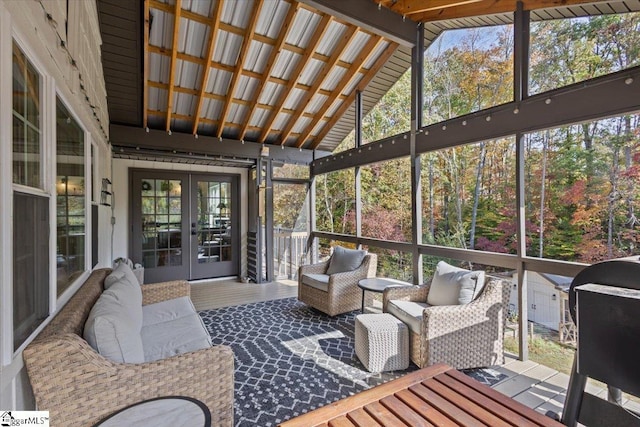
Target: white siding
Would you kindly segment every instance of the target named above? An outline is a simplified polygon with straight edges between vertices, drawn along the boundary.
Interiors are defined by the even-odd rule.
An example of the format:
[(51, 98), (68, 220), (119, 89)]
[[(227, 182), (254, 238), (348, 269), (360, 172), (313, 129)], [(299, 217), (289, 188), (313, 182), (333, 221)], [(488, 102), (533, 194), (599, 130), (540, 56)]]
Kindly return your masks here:
[[(20, 352), (14, 353), (12, 342), (12, 294), (13, 288), (12, 269), (13, 261), (12, 238), (12, 157), (11, 150), (12, 44), (14, 39), (41, 75), (42, 87), (41, 110), (42, 118), (42, 151), (48, 154), (55, 153), (55, 99), (57, 93), (87, 132), (87, 142), (95, 143), (95, 185), (100, 186), (101, 178), (110, 178), (111, 150), (108, 144), (108, 118), (105, 86), (100, 55), (100, 37), (96, 4), (92, 2), (69, 2), (69, 16), (64, 1), (54, 0), (44, 2), (28, 1), (0, 0), (0, 141), (0, 205), (0, 261), (3, 267), (0, 271), (0, 408), (17, 410), (34, 409), (35, 404)], [(99, 267), (111, 265), (111, 211), (109, 207), (99, 205), (99, 238), (98, 245)], [(81, 276), (60, 299), (55, 300), (55, 249), (56, 217), (54, 209), (50, 214), (50, 259), (52, 275), (50, 282), (53, 297), (51, 308), (53, 314), (65, 304), (82, 282)], [(55, 186), (52, 178), (55, 174), (55, 156), (46, 155), (43, 164), (43, 175), (47, 179), (43, 194), (51, 198), (50, 206), (55, 206)], [(87, 246), (90, 247), (90, 213), (87, 211)], [(53, 316), (50, 316), (27, 341), (28, 343)], [(52, 19), (47, 19), (43, 6)]]

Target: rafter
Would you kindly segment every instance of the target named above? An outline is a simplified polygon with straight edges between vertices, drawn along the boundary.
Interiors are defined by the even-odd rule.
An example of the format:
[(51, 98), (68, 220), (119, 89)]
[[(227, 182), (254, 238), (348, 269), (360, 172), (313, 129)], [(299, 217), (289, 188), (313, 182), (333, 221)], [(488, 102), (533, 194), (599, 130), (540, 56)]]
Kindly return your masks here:
[(311, 61), (313, 54), (318, 47), (324, 35), (328, 29), (332, 20), (331, 16), (324, 14), (315, 31), (302, 57), (297, 63), (295, 68), (290, 75), (290, 78), (275, 104), (277, 108), (271, 111), (263, 127), (262, 133), (257, 141), (263, 143), (268, 135), (271, 128), (276, 118), (282, 110), (287, 99), (293, 90), (304, 69)]
[(346, 30), (341, 39), (335, 47), (329, 61), (323, 65), (315, 80), (314, 84), (310, 90), (306, 92), (298, 104), (299, 106), (299, 112), (296, 116), (291, 117), (285, 128), (281, 134), (281, 144), (285, 145), (287, 139), (291, 133), (295, 124), (304, 112), (305, 108), (311, 100), (319, 91), (330, 71), (354, 39), (358, 31), (358, 28), (354, 26), (349, 26)]
[[(353, 90), (349, 96), (349, 99), (353, 99), (356, 90), (364, 90), (366, 87), (397, 49), (399, 45), (395, 42), (391, 42), (358, 84)], [(326, 135), (344, 114), (351, 104), (351, 102), (344, 101), (338, 109), (333, 115), (332, 119), (327, 122), (320, 133), (315, 137), (312, 145), (312, 149), (316, 149)]]
[(176, 0), (174, 8), (174, 21), (172, 45), (172, 50), (170, 66), (169, 83), (166, 118), (166, 131), (170, 131), (171, 120), (171, 116), (173, 108), (173, 98), (175, 74), (175, 69), (177, 60), (179, 31), (180, 17), (182, 9), (181, 6), (181, 0)]
[(236, 90), (236, 87), (242, 73), (243, 65), (246, 54), (251, 43), (262, 7), (263, 3), (262, 1), (256, 1), (247, 28), (244, 35), (242, 45), (232, 77), (222, 111), (220, 115), (220, 123), (217, 132), (217, 137), (221, 137), (225, 124), (226, 117), (232, 104), (234, 94)]
[[(410, 16), (413, 20), (425, 22), (453, 19), (512, 12), (516, 11), (517, 0), (482, 0), (480, 2), (420, 13)], [(524, 10), (534, 10), (544, 8), (558, 7), (575, 5), (587, 3), (593, 3), (593, 0), (522, 0)]]
[(311, 133), (330, 107), (337, 99), (345, 88), (349, 85), (358, 74), (364, 64), (374, 53), (379, 43), (385, 42), (382, 37), (370, 37), (367, 43), (361, 51), (360, 55), (355, 59), (350, 68), (343, 76), (330, 95), (325, 101), (320, 109), (316, 113), (311, 121), (301, 133), (301, 135), (296, 144), (298, 148), (302, 147)]
[(143, 118), (143, 127), (147, 128), (148, 118), (147, 114), (148, 102), (148, 92), (149, 70), (149, 32), (150, 18), (149, 3), (144, 1), (144, 36), (144, 54), (143, 77), (143, 112), (142, 110)]
[(218, 0), (216, 7), (212, 14), (210, 26), (210, 36), (208, 41), (207, 56), (206, 64), (202, 74), (203, 74), (196, 107), (193, 118), (192, 133), (196, 135), (200, 118), (200, 114), (202, 107), (207, 84), (211, 68), (209, 65), (212, 61), (214, 53), (216, 41), (220, 23), (220, 19), (224, 5), (224, 0)]
[(299, 4), (297, 1), (291, 4), (283, 23), (283, 27), (281, 30), (275, 45), (271, 52), (263, 73), (260, 78), (252, 100), (255, 101), (249, 110), (245, 119), (244, 125), (242, 126), (239, 137), (240, 140), (244, 139), (250, 121), (252, 116), (255, 111), (260, 94), (261, 94), (268, 77), (270, 76), (277, 57), (281, 49), (292, 26), (294, 18), (299, 8)]

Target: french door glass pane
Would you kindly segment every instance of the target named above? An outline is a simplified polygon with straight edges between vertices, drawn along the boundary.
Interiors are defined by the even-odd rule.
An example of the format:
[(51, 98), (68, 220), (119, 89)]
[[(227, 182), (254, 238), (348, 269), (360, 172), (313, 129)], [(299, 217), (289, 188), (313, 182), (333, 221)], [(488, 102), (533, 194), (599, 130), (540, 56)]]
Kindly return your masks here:
[(142, 212), (142, 229), (143, 233), (142, 252), (142, 267), (151, 268), (169, 266), (182, 266), (182, 203), (181, 199), (182, 187), (182, 180), (152, 179), (143, 179), (141, 188)]
[(199, 181), (197, 185), (197, 209), (198, 227), (197, 231), (198, 243), (198, 263), (202, 264), (223, 261), (230, 261), (232, 256), (230, 218), (232, 210), (231, 199), (231, 183), (214, 181)]

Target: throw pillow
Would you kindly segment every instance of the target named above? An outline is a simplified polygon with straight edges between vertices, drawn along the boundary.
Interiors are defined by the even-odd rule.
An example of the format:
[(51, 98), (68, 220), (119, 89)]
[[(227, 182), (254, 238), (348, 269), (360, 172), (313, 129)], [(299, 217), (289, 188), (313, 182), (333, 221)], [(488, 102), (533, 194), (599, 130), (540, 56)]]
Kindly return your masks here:
[(124, 262), (119, 262), (114, 270), (105, 278), (104, 283), (104, 289), (106, 290), (110, 288), (113, 284), (124, 279), (125, 279), (133, 285), (140, 286), (139, 282), (132, 270), (131, 267)]
[(340, 246), (335, 246), (326, 274), (330, 275), (354, 270), (361, 266), (363, 260), (367, 253), (366, 251), (362, 250), (347, 249)]
[(144, 363), (144, 353), (140, 331), (142, 326), (133, 318), (129, 310), (112, 290), (118, 288), (121, 284), (116, 284), (109, 290), (103, 292), (94, 305), (85, 324), (83, 335), (84, 339), (100, 354), (111, 361), (119, 363)]
[(431, 305), (457, 305), (466, 304), (474, 300), (481, 291), (484, 286), (484, 271), (472, 271), (452, 266), (441, 260), (437, 265), (431, 284), (427, 299), (427, 303)]

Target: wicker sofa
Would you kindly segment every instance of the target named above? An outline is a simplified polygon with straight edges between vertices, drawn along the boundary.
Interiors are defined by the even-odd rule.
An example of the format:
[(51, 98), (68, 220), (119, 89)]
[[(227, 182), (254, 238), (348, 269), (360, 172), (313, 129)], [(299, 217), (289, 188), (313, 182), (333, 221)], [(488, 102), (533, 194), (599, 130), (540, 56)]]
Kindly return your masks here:
[[(211, 412), (212, 425), (229, 426), (233, 425), (233, 354), (230, 348), (225, 346), (215, 346), (151, 362), (137, 363), (115, 363), (100, 355), (83, 338), (83, 328), (93, 306), (103, 292), (105, 279), (112, 269), (95, 270), (65, 306), (24, 351), (23, 356), (38, 408), (50, 411), (51, 425), (80, 426), (90, 426), (114, 412), (137, 402), (161, 396), (184, 396), (194, 398), (204, 403)], [(142, 305), (153, 304), (190, 295), (190, 285), (184, 281), (142, 285)]]

